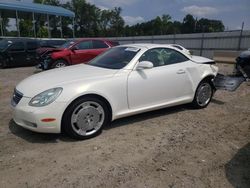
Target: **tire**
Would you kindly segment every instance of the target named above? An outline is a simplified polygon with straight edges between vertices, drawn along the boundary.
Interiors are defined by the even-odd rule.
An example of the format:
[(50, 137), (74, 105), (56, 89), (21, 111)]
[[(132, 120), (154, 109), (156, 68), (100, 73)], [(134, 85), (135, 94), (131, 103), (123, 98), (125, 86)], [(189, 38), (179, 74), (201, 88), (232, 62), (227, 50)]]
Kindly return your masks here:
[(69, 106), (66, 110), (63, 116), (62, 121), (62, 131), (67, 134), (72, 138), (79, 140), (82, 140), (94, 137), (98, 135), (102, 132), (103, 127), (109, 124), (110, 122), (110, 113), (108, 109), (107, 104), (103, 101), (97, 98), (93, 97), (83, 97), (76, 100), (72, 103)]
[(2, 62), (0, 65), (0, 69), (1, 68), (3, 69), (7, 67), (6, 62)]
[(195, 96), (192, 102), (192, 107), (196, 108), (197, 109), (206, 108), (210, 102), (213, 96), (214, 92), (214, 88), (211, 81), (209, 80), (203, 80), (198, 86), (196, 90)]
[(68, 66), (68, 64), (65, 60), (61, 59), (58, 59), (60, 60), (56, 60), (52, 65), (51, 68), (59, 68)]

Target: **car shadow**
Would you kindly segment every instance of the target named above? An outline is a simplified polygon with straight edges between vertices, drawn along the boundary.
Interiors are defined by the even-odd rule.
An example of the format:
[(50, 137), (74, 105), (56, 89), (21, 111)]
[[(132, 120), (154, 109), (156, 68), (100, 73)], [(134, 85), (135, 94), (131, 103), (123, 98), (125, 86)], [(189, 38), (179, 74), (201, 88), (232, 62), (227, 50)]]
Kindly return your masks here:
[[(2, 68), (2, 69), (18, 69), (18, 68), (34, 67), (34, 65), (18, 65), (18, 66), (7, 66), (8, 67)], [(0, 69), (1, 69), (1, 68)]]
[[(9, 125), (9, 129), (14, 135), (27, 141), (31, 143), (56, 143), (61, 141), (66, 142), (75, 142), (79, 141), (77, 140), (72, 139), (65, 134), (64, 133), (60, 134), (52, 134), (46, 133), (48, 134), (33, 132), (22, 127), (18, 125), (12, 120), (10, 120)], [(143, 121), (154, 118), (167, 115), (178, 112), (186, 110), (189, 108), (187, 105), (181, 105), (179, 106), (171, 107), (153, 111), (148, 112), (137, 115), (132, 116), (120, 119), (117, 120), (111, 123), (111, 125), (104, 127), (104, 130), (107, 130), (120, 127), (125, 126), (129, 124), (138, 122)]]
[(37, 69), (35, 69), (33, 73), (35, 74), (43, 72), (43, 70)]
[(63, 134), (53, 134), (45, 133), (47, 134), (33, 132), (22, 127), (18, 125), (11, 119), (9, 123), (9, 129), (14, 135), (27, 141), (31, 143), (56, 143), (60, 141), (72, 142), (77, 140), (75, 140), (70, 138)]
[(249, 188), (250, 186), (250, 143), (249, 143), (246, 145), (238, 151), (234, 157), (225, 165), (225, 173), (228, 180), (234, 188)]
[(162, 116), (168, 115), (174, 113), (180, 112), (186, 110), (193, 110), (187, 105), (180, 105), (178, 106), (170, 107), (158, 110), (152, 111), (147, 112), (131, 116), (119, 119), (112, 122), (110, 126), (106, 126), (104, 129), (106, 130), (115, 128), (123, 126), (130, 124), (139, 122), (144, 121), (150, 119), (156, 118)]
[(212, 99), (211, 102), (218, 105), (222, 105), (226, 103), (220, 100), (214, 99)]

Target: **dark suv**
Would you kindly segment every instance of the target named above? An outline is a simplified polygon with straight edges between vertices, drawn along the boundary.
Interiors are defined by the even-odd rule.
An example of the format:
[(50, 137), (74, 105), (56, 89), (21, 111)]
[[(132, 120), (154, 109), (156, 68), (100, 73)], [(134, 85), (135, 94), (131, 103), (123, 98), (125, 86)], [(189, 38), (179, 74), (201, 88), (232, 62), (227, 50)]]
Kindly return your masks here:
[(66, 42), (66, 40), (49, 40), (51, 39), (43, 40), (34, 39), (16, 38), (5, 38), (1, 40), (0, 41), (0, 68), (10, 67), (27, 66), (33, 66), (37, 64), (37, 57), (36, 50), (41, 47), (46, 47), (55, 48), (60, 45)]
[(0, 42), (0, 67), (4, 68), (7, 67), (34, 65), (35, 65), (36, 61), (36, 50), (40, 45), (39, 46), (39, 41), (32, 39), (2, 39)]

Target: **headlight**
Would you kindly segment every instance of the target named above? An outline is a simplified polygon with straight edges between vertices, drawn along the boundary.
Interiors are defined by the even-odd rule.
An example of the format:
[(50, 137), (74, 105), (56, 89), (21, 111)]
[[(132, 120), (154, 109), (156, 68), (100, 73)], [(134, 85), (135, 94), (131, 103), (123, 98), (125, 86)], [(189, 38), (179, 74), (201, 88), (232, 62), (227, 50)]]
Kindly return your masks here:
[(30, 102), (29, 103), (30, 106), (39, 107), (45, 106), (55, 101), (58, 96), (59, 98), (59, 96), (61, 93), (63, 89), (59, 87), (60, 88), (53, 88), (45, 91), (39, 94), (32, 98)]

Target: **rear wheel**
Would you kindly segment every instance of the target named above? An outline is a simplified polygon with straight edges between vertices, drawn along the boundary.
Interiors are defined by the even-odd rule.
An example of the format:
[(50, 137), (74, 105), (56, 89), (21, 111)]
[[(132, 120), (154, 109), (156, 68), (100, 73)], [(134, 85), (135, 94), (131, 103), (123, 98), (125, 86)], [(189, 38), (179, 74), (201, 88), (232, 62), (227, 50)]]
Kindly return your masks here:
[(200, 83), (197, 88), (194, 99), (193, 98), (192, 106), (196, 108), (203, 108), (207, 107), (211, 100), (213, 95), (214, 91), (211, 81), (205, 80)]
[(84, 97), (78, 99), (71, 104), (64, 113), (62, 121), (62, 125), (63, 131), (67, 133), (70, 137), (81, 140), (93, 137), (101, 133), (103, 127), (109, 123), (110, 121), (110, 116), (109, 111), (106, 104), (102, 100), (92, 97)]
[(68, 66), (68, 64), (65, 60), (59, 59), (61, 60), (56, 60), (52, 65), (51, 67), (54, 68), (59, 68)]

